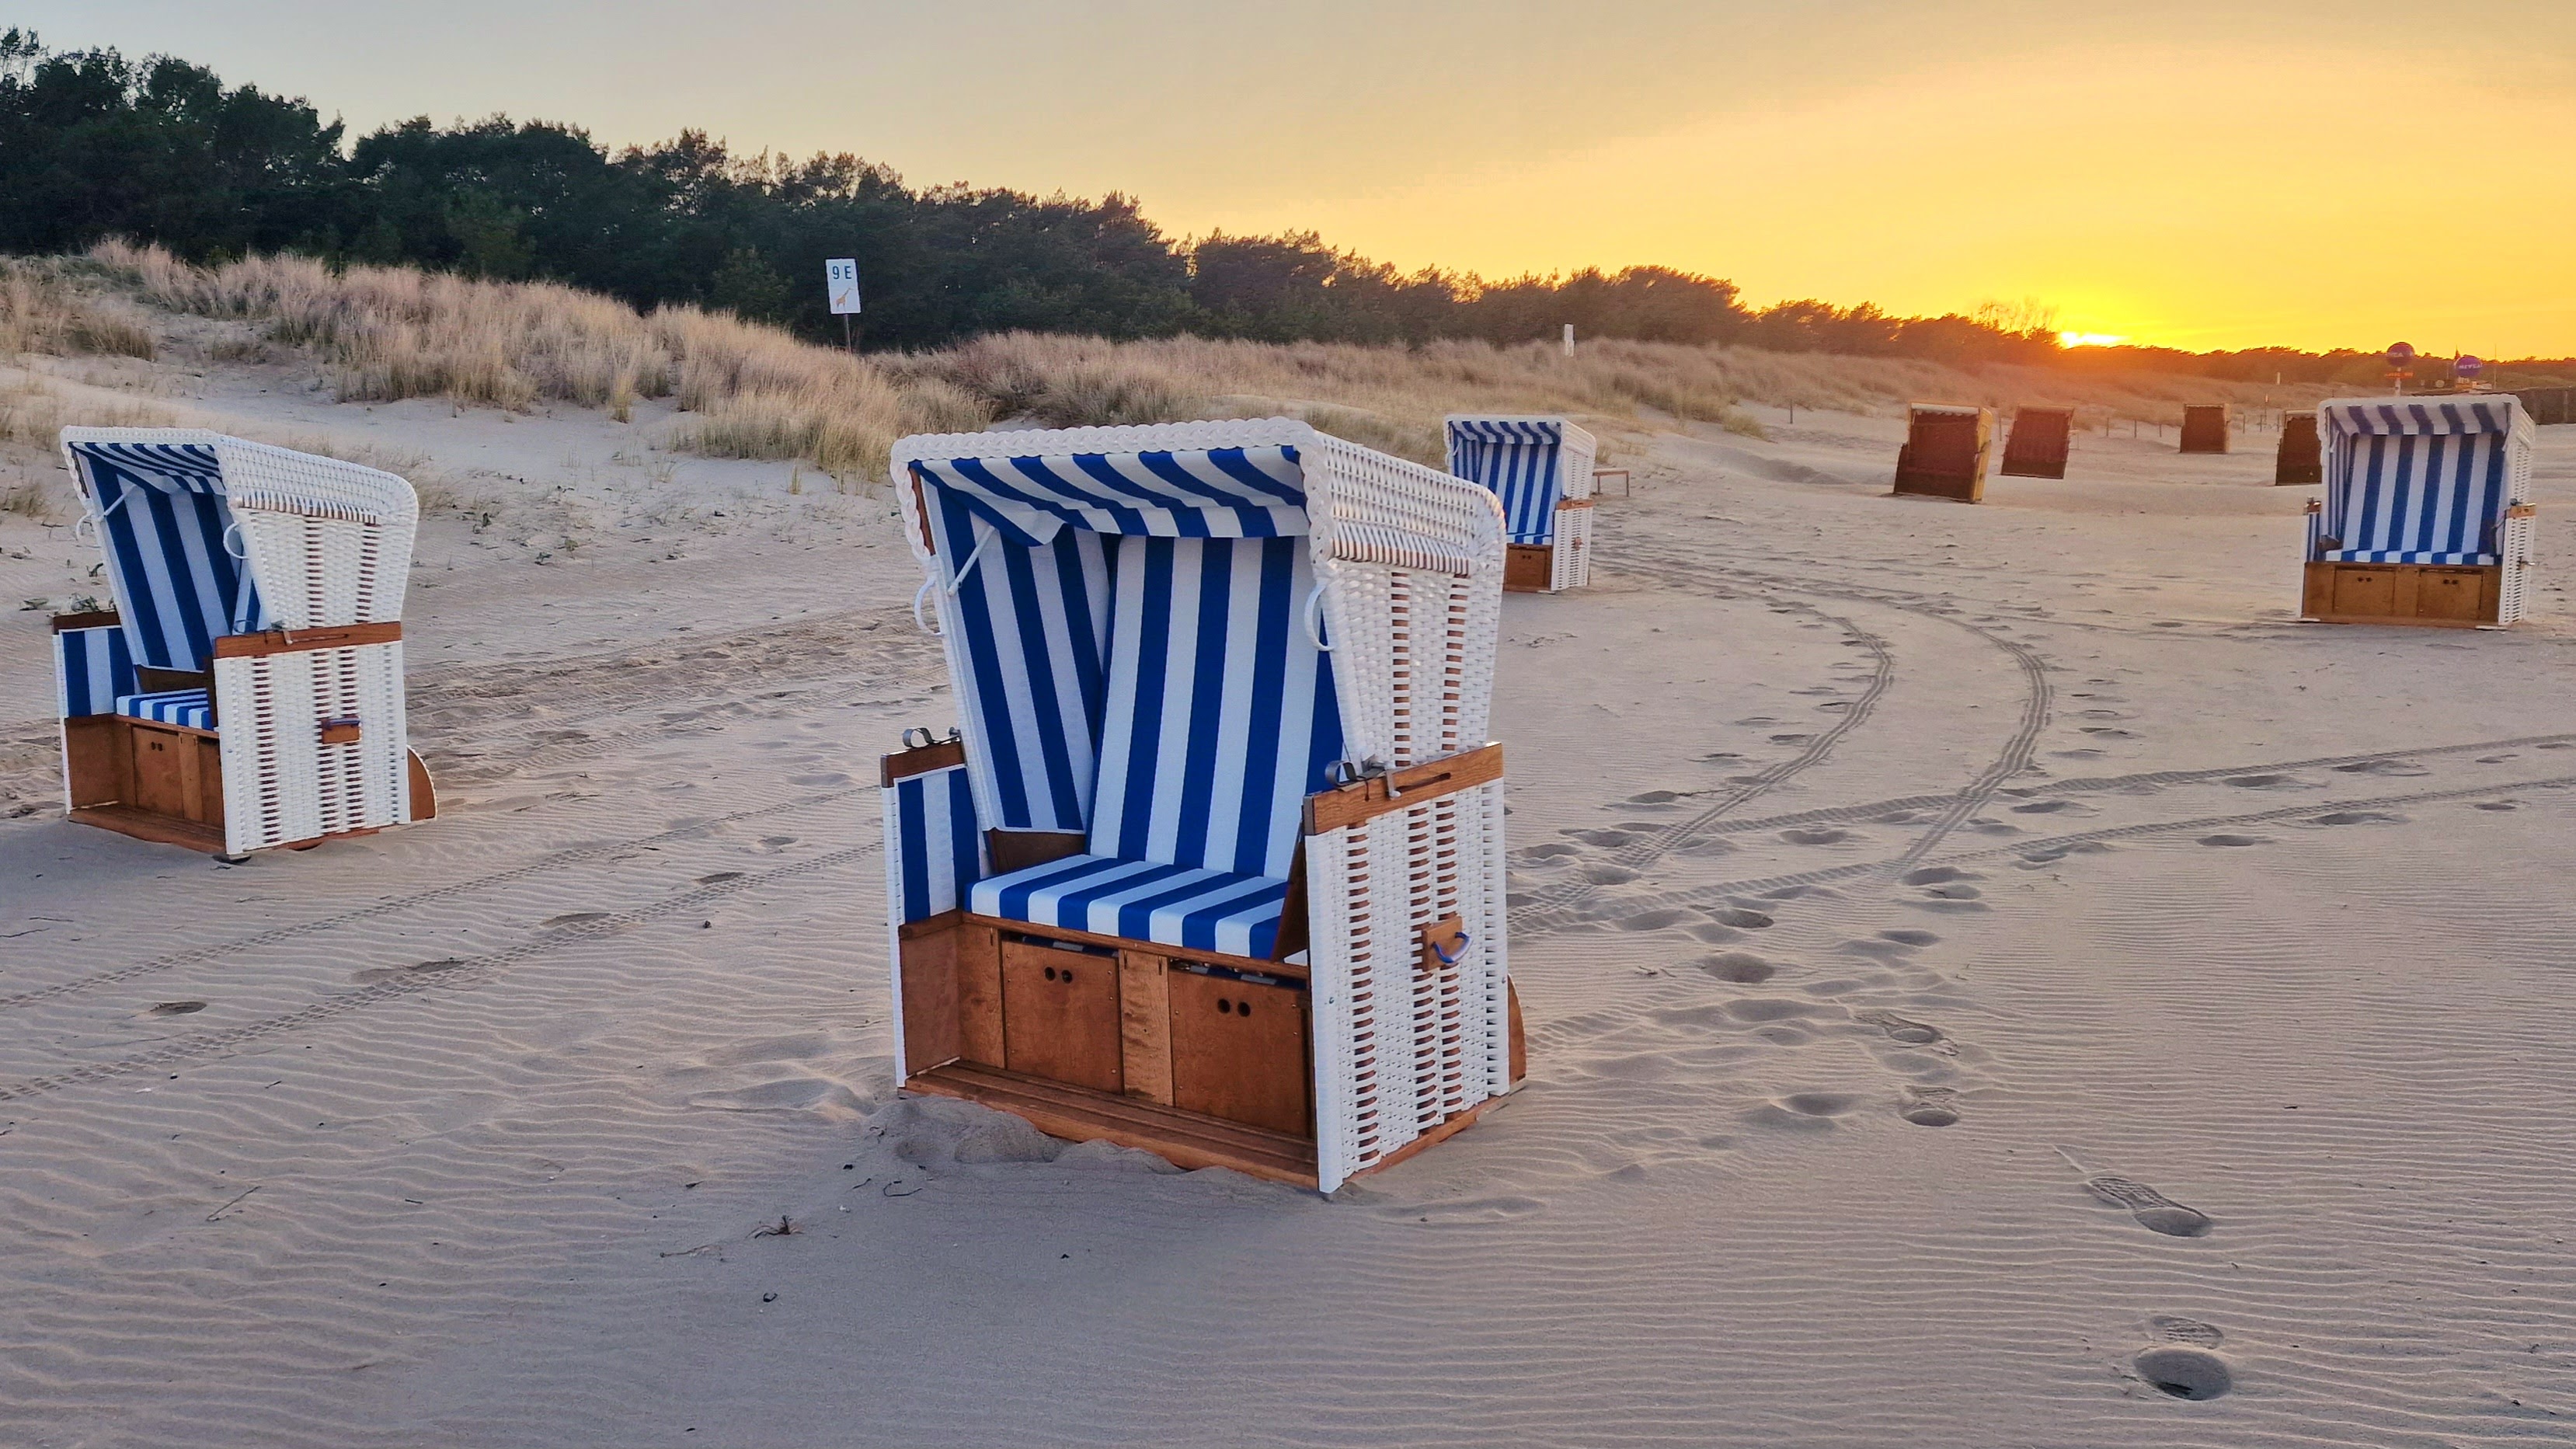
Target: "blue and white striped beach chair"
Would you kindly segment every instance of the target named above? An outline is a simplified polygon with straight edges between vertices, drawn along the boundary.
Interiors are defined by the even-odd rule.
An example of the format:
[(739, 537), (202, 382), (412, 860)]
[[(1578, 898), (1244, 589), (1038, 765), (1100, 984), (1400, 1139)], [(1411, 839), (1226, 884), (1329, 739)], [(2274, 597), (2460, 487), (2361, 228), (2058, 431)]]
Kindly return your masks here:
[(2500, 393), (2433, 397), (2335, 400), (2319, 405), (2317, 417), (2324, 444), (2324, 496), (2308, 506), (2303, 613), (2324, 621), (2506, 626), (2524, 617), (2530, 546), (2533, 425), (2516, 396)]
[(1505, 514), (1508, 550), (1505, 589), (1549, 592), (1588, 586), (1597, 443), (1591, 434), (1560, 416), (1453, 415), (1446, 420), (1448, 471), (1494, 492)]
[(54, 618), (67, 806), (75, 821), (231, 856), (424, 818), (431, 812), (427, 776), (406, 746), (399, 620), (417, 519), (413, 490), (399, 477), (355, 465), (195, 430), (68, 428), (60, 443), (84, 504), (82, 527), (98, 537), (116, 609)]
[(886, 757), (884, 807), (901, 1070), (907, 1088), (985, 1101), (1066, 1137), (1105, 1137), (1192, 1165), (1220, 1165), (1325, 1189), (1463, 1125), (1512, 1083), (1512, 1004), (1504, 957), (1501, 751), (1486, 740), (1504, 558), (1500, 510), (1482, 489), (1282, 419), (909, 438), (895, 446), (893, 468), (956, 690), (957, 732)]

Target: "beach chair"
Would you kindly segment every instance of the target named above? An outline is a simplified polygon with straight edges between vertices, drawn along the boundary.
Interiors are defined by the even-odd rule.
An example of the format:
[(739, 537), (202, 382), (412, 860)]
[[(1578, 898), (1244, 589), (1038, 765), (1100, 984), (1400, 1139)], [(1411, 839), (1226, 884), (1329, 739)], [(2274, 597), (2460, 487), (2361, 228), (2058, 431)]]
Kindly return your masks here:
[(2312, 413), (2285, 413), (2281, 420), (2281, 436), (2276, 455), (2275, 485), (2315, 485), (2323, 481), (2321, 449), (2316, 416)]
[(2482, 394), (2436, 400), (2427, 398), (2334, 400), (2321, 404), (2315, 413), (2324, 438), (2324, 497), (2309, 504), (2302, 614), (2326, 622), (2415, 624), (2457, 627), (2510, 625), (2524, 617), (2533, 507), (2530, 498), (2534, 429), (2527, 413), (2512, 394)]
[(60, 445), (85, 507), (80, 529), (96, 533), (115, 609), (55, 616), (53, 624), (69, 818), (141, 838), (233, 857), (429, 818), (435, 806), (426, 771), (407, 746), (400, 616), (416, 529), (417, 501), (405, 480), (373, 469), (197, 430), (65, 428)]
[(925, 579), (915, 612), (935, 611), (959, 710), (954, 731), (913, 731), (881, 767), (900, 1083), (908, 1090), (971, 1099), (1021, 1116), (1053, 1135), (1142, 1147), (1185, 1167), (1222, 1166), (1326, 1191), (1460, 1129), (1517, 1080), (1517, 1012), (1505, 966), (1502, 749), (1486, 741), (1505, 555), (1500, 509), (1484, 489), (1280, 419), (913, 437), (896, 443), (891, 470)]
[(1507, 558), (1503, 585), (1506, 590), (1552, 592), (1588, 586), (1597, 442), (1591, 434), (1562, 417), (1459, 415), (1446, 419), (1448, 471), (1492, 491), (1501, 503), (1506, 522)]
[(2230, 407), (2223, 404), (2186, 406), (2180, 433), (2178, 451), (2185, 454), (2225, 454), (2230, 452), (2232, 423)]
[(1908, 439), (1900, 450), (1893, 490), (1894, 494), (1935, 497), (1973, 504), (1981, 501), (1990, 456), (1994, 416), (1990, 409), (1963, 406), (1914, 404), (1909, 407)]
[(2070, 452), (2072, 409), (2024, 407), (2016, 410), (1999, 471), (2003, 475), (2063, 479)]

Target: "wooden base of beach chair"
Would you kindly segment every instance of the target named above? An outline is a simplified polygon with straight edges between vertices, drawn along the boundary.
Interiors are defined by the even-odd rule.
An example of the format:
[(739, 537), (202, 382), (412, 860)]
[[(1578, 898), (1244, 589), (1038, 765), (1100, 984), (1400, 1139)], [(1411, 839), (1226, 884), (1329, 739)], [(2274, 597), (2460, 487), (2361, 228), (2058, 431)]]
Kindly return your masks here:
[[(91, 715), (64, 720), (70, 820), (141, 839), (224, 856), (227, 851), (220, 737), (215, 732), (115, 715)], [(412, 819), (431, 819), (436, 813), (435, 788), (417, 752), (407, 752)], [(373, 826), (283, 843), (280, 848), (309, 849), (329, 839), (378, 833)]]
[(225, 840), (220, 751), (217, 736), (211, 732), (111, 715), (92, 715), (64, 721), (71, 819), (137, 838), (215, 853), (223, 852)]
[(1546, 592), (1552, 590), (1554, 573), (1554, 547), (1550, 545), (1507, 545), (1503, 589), (1512, 592)]
[(2466, 628), (2498, 626), (2504, 572), (2501, 565), (2447, 565), (2314, 562), (2305, 565), (2302, 616), (2320, 622)]
[[(1051, 1135), (1077, 1140), (1099, 1139), (1155, 1153), (1185, 1168), (1220, 1166), (1300, 1186), (1317, 1186), (1311, 1026), (1304, 967), (954, 912), (903, 927), (901, 935), (905, 1089), (971, 1100), (1020, 1116)], [(1460, 1113), (1379, 1167), (1464, 1127), (1481, 1108)], [(1516, 994), (1511, 1009), (1514, 1081), (1526, 1070)]]

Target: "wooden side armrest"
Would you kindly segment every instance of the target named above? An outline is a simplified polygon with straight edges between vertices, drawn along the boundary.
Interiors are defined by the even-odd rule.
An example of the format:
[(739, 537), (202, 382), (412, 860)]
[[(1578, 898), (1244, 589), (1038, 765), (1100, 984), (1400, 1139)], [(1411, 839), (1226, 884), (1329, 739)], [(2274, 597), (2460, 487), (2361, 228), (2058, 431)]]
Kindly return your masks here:
[(121, 627), (121, 614), (112, 610), (58, 614), (51, 617), (51, 630), (57, 634), (99, 628)]
[(1503, 754), (1500, 744), (1490, 744), (1380, 775), (1372, 776), (1306, 797), (1305, 833), (1318, 834), (1351, 826), (1415, 803), (1502, 778)]
[(400, 621), (297, 630), (275, 629), (263, 632), (223, 636), (213, 640), (213, 657), (217, 659), (262, 657), (288, 653), (396, 642), (403, 636)]

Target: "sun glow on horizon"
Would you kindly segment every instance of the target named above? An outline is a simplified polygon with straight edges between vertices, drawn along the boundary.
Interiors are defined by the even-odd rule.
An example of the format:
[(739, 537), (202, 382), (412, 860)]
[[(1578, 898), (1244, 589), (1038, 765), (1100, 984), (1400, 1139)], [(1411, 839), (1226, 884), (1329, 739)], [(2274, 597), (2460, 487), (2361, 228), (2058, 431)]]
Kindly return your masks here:
[(2060, 331), (2058, 337), (2061, 345), (2067, 348), (2121, 346), (2132, 340), (2128, 335), (2077, 331)]

